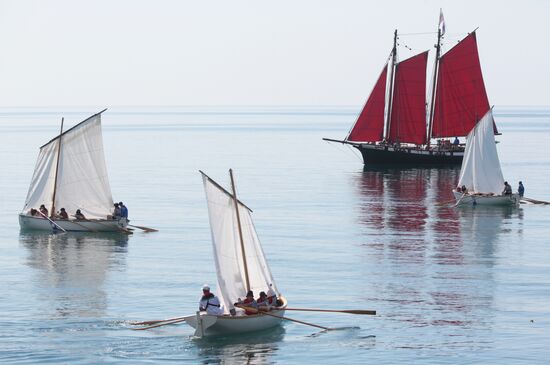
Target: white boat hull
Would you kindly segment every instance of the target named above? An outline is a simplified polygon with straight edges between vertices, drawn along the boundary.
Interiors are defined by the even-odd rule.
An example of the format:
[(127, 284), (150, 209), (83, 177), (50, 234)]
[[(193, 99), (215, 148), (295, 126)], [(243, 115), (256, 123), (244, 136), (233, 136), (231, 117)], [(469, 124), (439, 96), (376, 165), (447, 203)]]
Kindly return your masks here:
[(213, 315), (209, 315), (204, 312), (200, 312), (195, 315), (185, 317), (185, 322), (196, 330), (195, 337), (212, 336), (220, 336), (244, 333), (248, 333), (262, 330), (274, 327), (280, 324), (283, 319), (274, 316), (284, 316), (287, 304), (286, 299), (282, 298), (284, 305), (280, 309), (268, 311), (269, 315), (265, 314), (249, 315), (239, 315), (235, 316), (227, 315), (219, 316)]
[[(128, 229), (127, 228), (128, 221), (124, 218), (117, 220), (88, 220), (84, 221), (62, 220), (52, 220), (60, 227), (67, 231), (84, 232), (115, 232)], [(44, 218), (30, 216), (23, 214), (19, 214), (19, 220), (20, 226), (22, 230), (32, 230), (51, 231), (57, 229), (50, 221)]]
[(453, 194), (457, 202), (457, 205), (464, 206), (472, 205), (495, 206), (519, 206), (520, 198), (519, 194), (514, 194), (505, 196), (501, 195), (476, 195), (462, 194), (461, 192), (453, 191)]

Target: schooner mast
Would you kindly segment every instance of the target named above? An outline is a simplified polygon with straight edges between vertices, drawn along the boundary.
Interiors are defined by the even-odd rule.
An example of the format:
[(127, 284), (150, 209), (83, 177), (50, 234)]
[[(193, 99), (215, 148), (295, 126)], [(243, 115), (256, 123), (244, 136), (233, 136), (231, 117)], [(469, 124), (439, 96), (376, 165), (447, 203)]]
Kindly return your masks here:
[(391, 119), (392, 105), (393, 97), (394, 77), (397, 55), (397, 28), (394, 32), (394, 38), (392, 52), (392, 59), (390, 67), (390, 74), (389, 78), (390, 86), (389, 84), (388, 106), (387, 115), (385, 129), (384, 139), (387, 140), (389, 139)]
[(428, 148), (431, 144), (432, 132), (432, 126), (434, 114), (435, 104), (436, 85), (437, 81), (439, 64), (441, 48), (441, 40), (442, 34), (441, 29), (438, 25), (438, 37), (436, 47), (436, 52), (434, 64), (434, 69), (432, 89), (431, 100), (430, 105), (429, 116), (429, 120), (427, 132), (427, 137), (426, 141)]

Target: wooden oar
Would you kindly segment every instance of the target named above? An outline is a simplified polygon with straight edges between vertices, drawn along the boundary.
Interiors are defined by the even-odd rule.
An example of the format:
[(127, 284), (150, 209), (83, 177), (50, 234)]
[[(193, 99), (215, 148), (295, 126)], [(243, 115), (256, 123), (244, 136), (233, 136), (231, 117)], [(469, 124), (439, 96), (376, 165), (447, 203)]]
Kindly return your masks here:
[(47, 216), (41, 212), (39, 211), (41, 210), (37, 210), (38, 214), (39, 213), (51, 223), (61, 230), (66, 233), (67, 231), (57, 224)]
[[(79, 223), (75, 220), (71, 221), (70, 222), (75, 224), (91, 232), (97, 233), (97, 231), (83, 225)], [(73, 214), (72, 216), (76, 218)]]
[(457, 207), (459, 205), (466, 194), (467, 193), (463, 193), (459, 200), (458, 200), (454, 206), (455, 207)]
[(183, 318), (175, 320), (163, 322), (161, 323), (149, 326), (137, 328), (133, 328), (132, 330), (146, 330), (150, 329), (167, 325), (175, 324), (186, 321), (184, 316)]
[(349, 314), (368, 315), (376, 315), (376, 311), (374, 310), (339, 310), (325, 309), (303, 308), (285, 308), (285, 310), (294, 311), (305, 311), (324, 312), (345, 313)]
[(550, 202), (538, 200), (526, 197), (519, 198), (524, 201), (529, 202), (535, 204), (541, 204), (545, 205), (550, 204)]
[(250, 307), (238, 306), (236, 307), (238, 307), (246, 310), (251, 312), (258, 313), (262, 315), (266, 315), (286, 320), (306, 325), (318, 328), (325, 330), (335, 330), (332, 328), (326, 327), (311, 323), (294, 319), (287, 317), (277, 315), (267, 312), (258, 310), (258, 309)]
[(156, 229), (142, 226), (132, 225), (128, 224), (128, 226), (137, 228), (142, 230), (148, 233), (151, 232), (158, 232), (158, 230)]
[(133, 322), (130, 324), (135, 325), (150, 325), (158, 323), (164, 322), (181, 319), (186, 318), (184, 317), (173, 317), (175, 318), (170, 318), (162, 320), (153, 320), (138, 322)]
[[(117, 226), (119, 232), (122, 232), (128, 234), (133, 234), (133, 232), (121, 227)], [(105, 226), (106, 224), (98, 220), (90, 220), (86, 219), (86, 221), (88, 221)], [(111, 227), (111, 225), (108, 226)]]

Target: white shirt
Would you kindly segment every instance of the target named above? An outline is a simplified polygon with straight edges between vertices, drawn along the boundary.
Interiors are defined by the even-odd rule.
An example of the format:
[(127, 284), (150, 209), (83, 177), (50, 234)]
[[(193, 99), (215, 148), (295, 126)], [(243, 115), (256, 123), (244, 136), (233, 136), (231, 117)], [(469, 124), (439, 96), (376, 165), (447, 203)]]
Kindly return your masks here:
[(202, 296), (199, 303), (199, 310), (203, 311), (206, 310), (207, 314), (216, 315), (221, 315), (223, 314), (223, 310), (220, 303), (219, 299), (214, 295), (212, 293), (212, 296), (206, 299)]

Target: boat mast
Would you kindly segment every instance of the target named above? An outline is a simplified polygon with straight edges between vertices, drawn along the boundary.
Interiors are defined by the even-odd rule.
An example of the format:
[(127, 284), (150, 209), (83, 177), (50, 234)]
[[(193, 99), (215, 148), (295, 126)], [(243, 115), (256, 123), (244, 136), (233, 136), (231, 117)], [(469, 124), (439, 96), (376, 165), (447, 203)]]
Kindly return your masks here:
[(63, 130), (64, 118), (62, 118), (58, 145), (57, 156), (56, 167), (55, 171), (54, 186), (53, 193), (51, 210), (50, 214), (50, 218), (54, 219), (55, 215), (55, 202), (57, 186), (58, 173), (60, 156)]
[(245, 253), (244, 243), (242, 231), (238, 204), (239, 206), (239, 202), (237, 198), (236, 191), (233, 174), (232, 169), (229, 170), (230, 175), (233, 195), (234, 202), (236, 211), (237, 223), (240, 241), (244, 267), (246, 284), (246, 289), (247, 293), (250, 289), (250, 286), (248, 270), (246, 258)]
[(442, 36), (440, 27), (438, 27), (438, 38), (436, 46), (436, 51), (433, 80), (431, 101), (430, 108), (430, 114), (428, 126), (427, 137), (427, 143), (428, 147), (430, 146), (432, 134), (432, 126), (434, 115), (435, 104), (436, 88), (440, 56), (441, 46), (441, 36)]
[(389, 96), (388, 109), (386, 123), (385, 140), (387, 141), (389, 136), (389, 132), (391, 121), (391, 115), (393, 96), (393, 88), (394, 84), (393, 80), (394, 74), (394, 70), (396, 62), (396, 56), (397, 50), (396, 46), (397, 34), (397, 28), (394, 32), (394, 39), (392, 53), (392, 59), (390, 73), (390, 83)]

